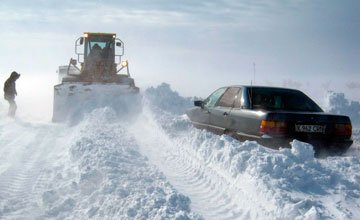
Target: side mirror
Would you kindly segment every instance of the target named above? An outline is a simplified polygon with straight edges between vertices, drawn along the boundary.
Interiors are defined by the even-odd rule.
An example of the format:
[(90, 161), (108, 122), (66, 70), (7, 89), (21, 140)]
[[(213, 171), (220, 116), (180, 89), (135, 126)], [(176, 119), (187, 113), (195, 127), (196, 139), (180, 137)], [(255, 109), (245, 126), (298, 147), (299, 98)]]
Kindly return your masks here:
[(194, 105), (202, 108), (204, 107), (204, 105), (203, 101), (199, 100), (198, 101), (194, 101)]
[(84, 40), (84, 39), (85, 38), (81, 37), (79, 42), (81, 46), (83, 44)]
[(116, 42), (116, 46), (119, 47), (123, 46), (122, 45), (121, 42)]

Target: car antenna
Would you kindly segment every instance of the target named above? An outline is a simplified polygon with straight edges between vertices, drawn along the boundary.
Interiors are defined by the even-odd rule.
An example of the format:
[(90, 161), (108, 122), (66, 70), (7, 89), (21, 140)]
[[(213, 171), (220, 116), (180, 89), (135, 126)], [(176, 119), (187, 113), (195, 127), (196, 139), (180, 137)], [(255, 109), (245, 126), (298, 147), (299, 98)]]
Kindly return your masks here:
[(253, 66), (253, 77), (254, 83), (255, 85), (255, 81), (256, 69), (256, 64), (254, 61)]
[[(252, 110), (252, 104), (253, 90), (252, 80), (251, 79), (250, 88), (250, 107)], [(255, 61), (253, 64), (253, 77), (254, 83), (255, 85), (255, 80), (256, 66)]]
[(252, 80), (251, 79), (250, 88), (250, 92), (249, 97), (250, 95), (249, 103), (250, 101), (249, 105), (250, 103), (250, 109), (252, 109), (252, 99), (253, 93), (252, 95), (253, 89), (251, 88), (253, 88), (252, 84)]

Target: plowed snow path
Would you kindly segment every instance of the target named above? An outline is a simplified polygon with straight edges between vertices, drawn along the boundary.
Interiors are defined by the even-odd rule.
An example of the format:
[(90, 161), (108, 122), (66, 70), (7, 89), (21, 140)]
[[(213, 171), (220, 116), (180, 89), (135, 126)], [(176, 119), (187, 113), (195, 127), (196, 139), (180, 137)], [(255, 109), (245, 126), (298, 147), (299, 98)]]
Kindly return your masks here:
[(53, 137), (59, 137), (59, 130), (54, 127), (56, 126), (42, 125), (37, 126), (29, 123), (24, 123), (20, 121), (16, 121), (10, 128), (14, 128), (1, 133), (2, 142), (5, 146), (0, 149), (0, 156), (2, 167), (0, 167), (0, 207), (4, 207), (0, 212), (0, 218), (5, 217), (8, 219), (20, 219), (26, 216), (39, 216), (40, 208), (42, 202), (41, 197), (47, 186), (48, 173), (46, 169), (50, 163), (54, 163), (54, 160), (48, 161), (49, 156), (56, 152), (56, 143), (57, 139)]
[[(264, 203), (257, 198), (255, 198), (251, 195), (256, 195), (255, 189), (243, 179), (239, 185), (237, 180), (224, 174), (213, 165), (205, 161), (196, 155), (196, 152), (192, 150), (189, 146), (183, 146), (178, 144), (162, 130), (156, 121), (152, 118), (151, 113), (145, 111), (139, 120), (137, 124), (133, 126), (131, 130), (137, 141), (143, 154), (149, 157), (150, 161), (156, 165), (166, 176), (174, 187), (187, 196), (189, 196), (192, 202), (192, 211), (199, 213), (206, 219), (240, 219), (255, 218), (267, 215), (268, 211)], [(256, 213), (252, 212), (256, 206)]]

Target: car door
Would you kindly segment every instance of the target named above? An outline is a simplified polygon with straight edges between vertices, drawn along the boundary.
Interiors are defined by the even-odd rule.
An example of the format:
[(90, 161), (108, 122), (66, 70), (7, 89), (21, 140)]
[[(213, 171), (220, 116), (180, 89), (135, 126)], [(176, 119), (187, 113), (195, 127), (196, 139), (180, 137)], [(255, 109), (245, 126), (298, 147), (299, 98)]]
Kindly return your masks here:
[(234, 103), (238, 96), (240, 89), (241, 88), (235, 87), (229, 87), (221, 97), (214, 107), (210, 110), (210, 122), (211, 130), (216, 133), (221, 134), (228, 130), (230, 121), (229, 119), (230, 113), (234, 105)]
[(203, 101), (203, 105), (200, 109), (200, 107), (196, 107), (192, 109), (189, 112), (190, 118), (196, 127), (208, 129), (210, 121), (210, 113), (215, 105), (226, 90), (228, 88), (220, 88), (212, 93), (210, 96)]

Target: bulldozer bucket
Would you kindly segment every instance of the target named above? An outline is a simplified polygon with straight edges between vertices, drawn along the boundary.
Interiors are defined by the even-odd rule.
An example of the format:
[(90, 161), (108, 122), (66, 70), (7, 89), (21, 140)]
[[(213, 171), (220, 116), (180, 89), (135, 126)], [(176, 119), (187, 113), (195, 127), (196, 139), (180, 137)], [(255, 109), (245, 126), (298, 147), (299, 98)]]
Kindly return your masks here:
[(81, 120), (85, 114), (90, 112), (96, 108), (109, 107), (115, 111), (119, 117), (124, 116), (128, 116), (141, 109), (141, 98), (139, 94), (139, 90), (128, 85), (96, 83), (92, 83), (90, 84), (74, 82), (75, 83), (64, 83), (54, 86), (54, 95), (53, 118), (52, 117), (53, 122), (64, 122), (68, 121), (75, 122)]

